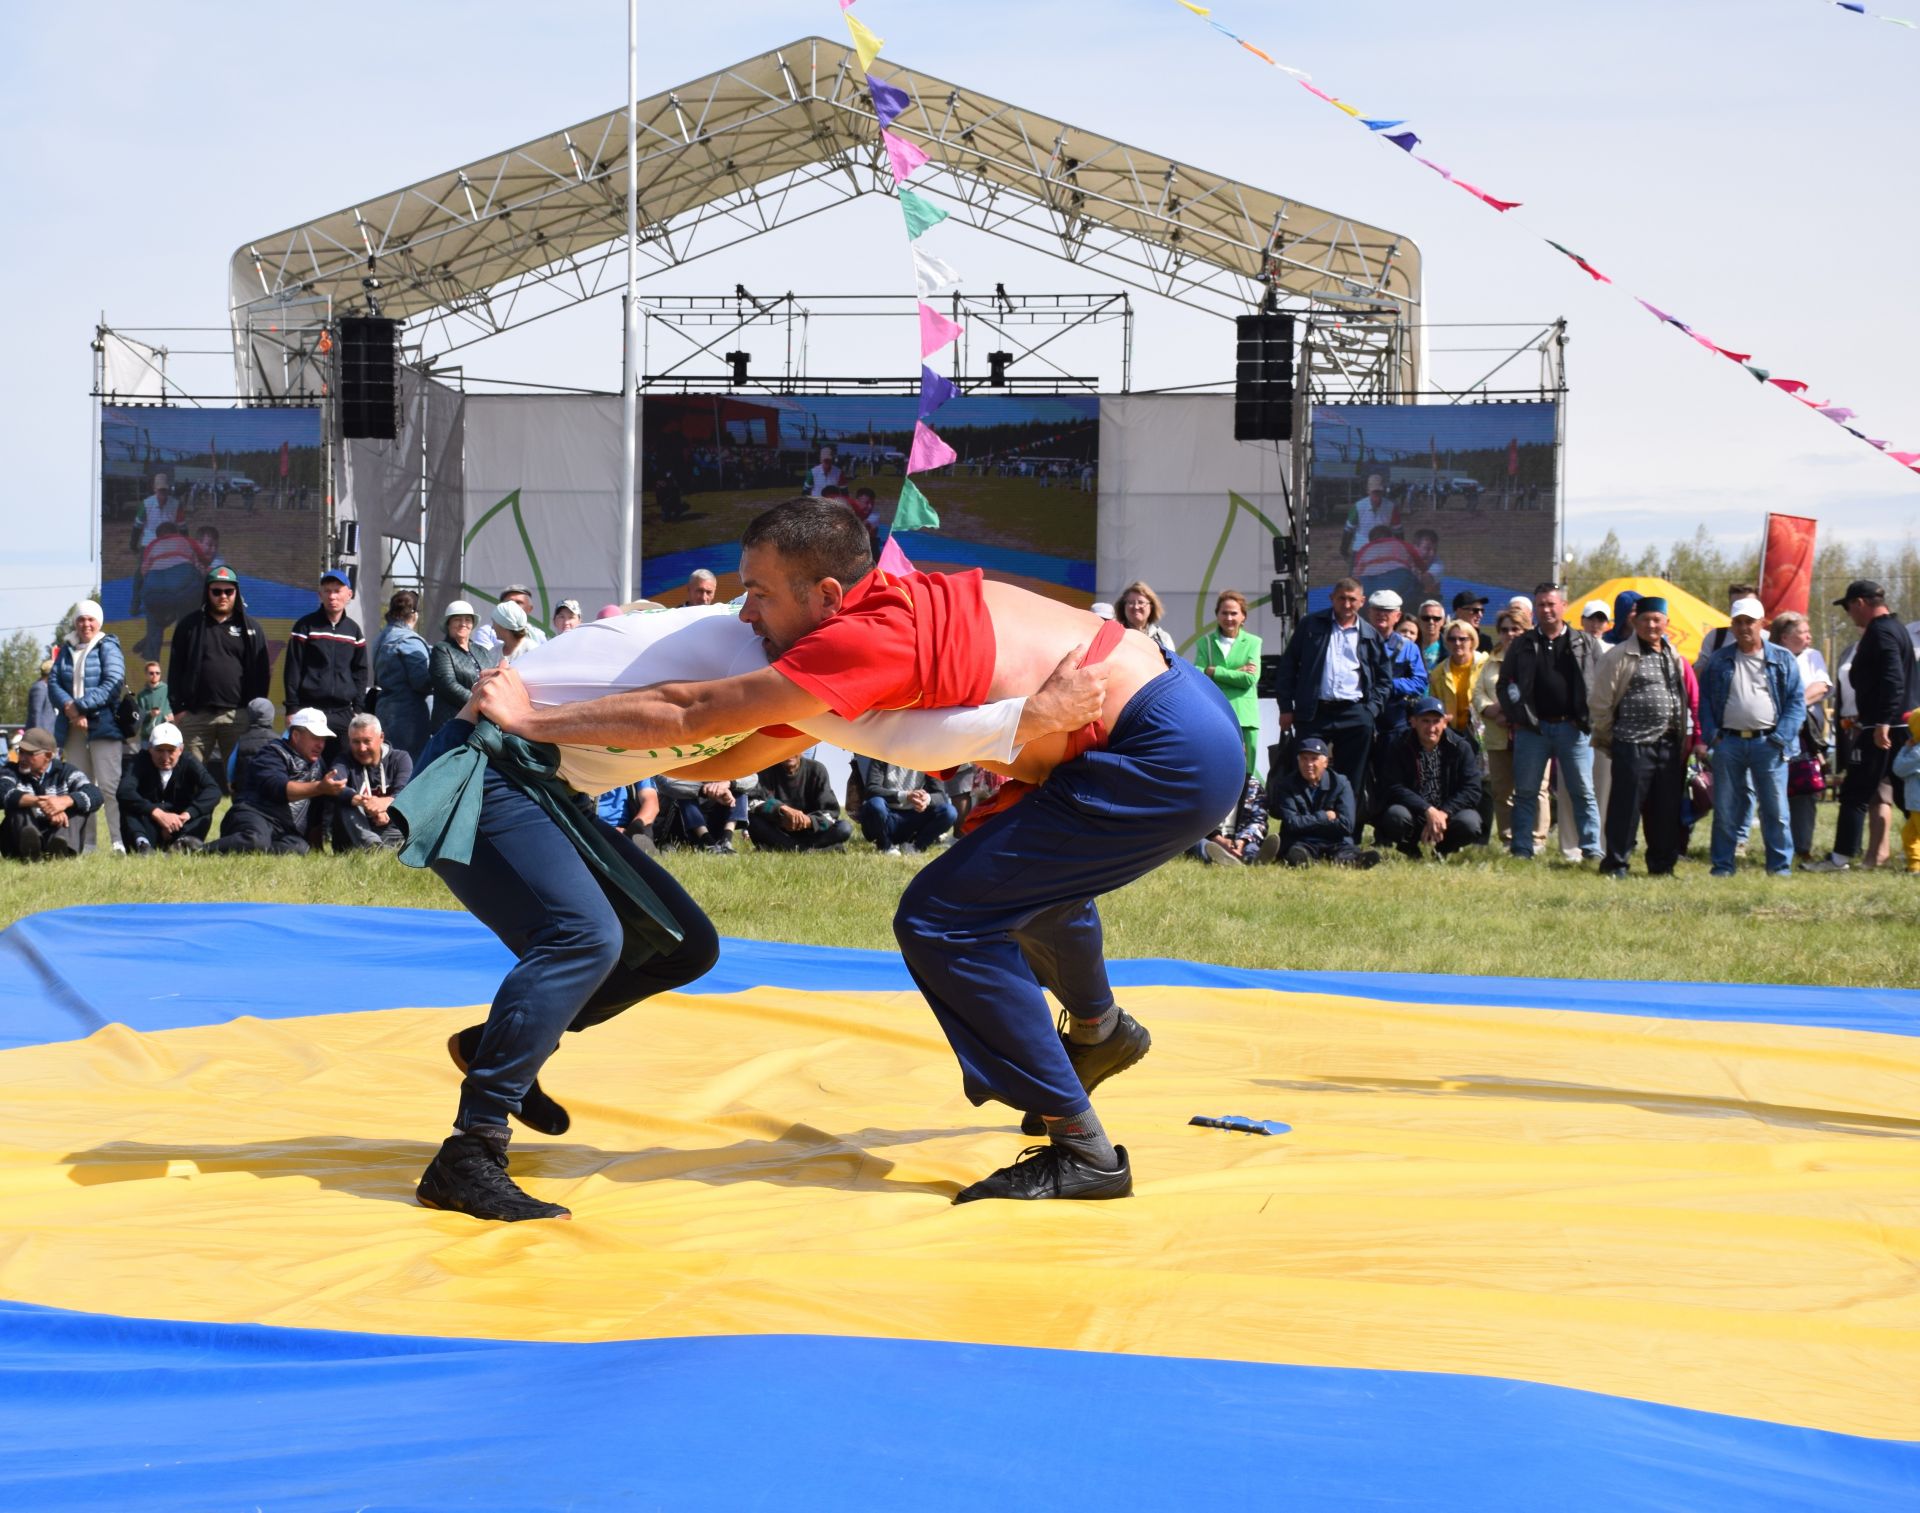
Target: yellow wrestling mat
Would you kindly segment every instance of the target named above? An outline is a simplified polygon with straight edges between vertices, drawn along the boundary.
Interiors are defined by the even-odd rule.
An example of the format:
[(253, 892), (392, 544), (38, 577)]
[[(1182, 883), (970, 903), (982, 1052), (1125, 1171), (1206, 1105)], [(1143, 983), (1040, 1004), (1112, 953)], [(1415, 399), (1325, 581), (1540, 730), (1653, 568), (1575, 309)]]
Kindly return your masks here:
[[(572, 1206), (573, 1222), (496, 1226), (416, 1207), (412, 1184), (446, 1131), (458, 1087), (445, 1038), (483, 1011), (400, 1009), (138, 1032), (114, 1024), (82, 1040), (0, 1051), (1, 1298), (149, 1318), (544, 1342), (782, 1333), (934, 1340), (1513, 1378), (1859, 1435), (1920, 1437), (1920, 1039), (1862, 1031), (1421, 1004), (1251, 989), (1131, 988), (1123, 999), (1156, 1036), (1150, 1058), (1101, 1090), (1103, 1120), (1132, 1154), (1138, 1196), (1114, 1204), (949, 1204), (952, 1194), (1024, 1145), (1007, 1111), (966, 1105), (951, 1058), (917, 994), (766, 990), (659, 999), (564, 1044), (542, 1080), (575, 1116), (569, 1136), (550, 1141), (516, 1128), (512, 1169), (531, 1192)], [(1189, 1127), (1192, 1114), (1241, 1114), (1294, 1126), (1276, 1138)]]

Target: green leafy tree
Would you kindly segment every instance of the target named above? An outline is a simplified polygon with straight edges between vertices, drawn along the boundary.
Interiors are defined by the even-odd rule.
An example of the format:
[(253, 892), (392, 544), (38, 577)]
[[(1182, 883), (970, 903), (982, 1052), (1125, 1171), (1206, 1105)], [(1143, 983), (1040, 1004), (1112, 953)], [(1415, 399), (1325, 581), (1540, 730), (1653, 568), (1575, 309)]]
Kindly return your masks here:
[(45, 654), (45, 649), (34, 635), (21, 630), (0, 643), (0, 719), (10, 723), (25, 721), (29, 688), (39, 675), (39, 665)]

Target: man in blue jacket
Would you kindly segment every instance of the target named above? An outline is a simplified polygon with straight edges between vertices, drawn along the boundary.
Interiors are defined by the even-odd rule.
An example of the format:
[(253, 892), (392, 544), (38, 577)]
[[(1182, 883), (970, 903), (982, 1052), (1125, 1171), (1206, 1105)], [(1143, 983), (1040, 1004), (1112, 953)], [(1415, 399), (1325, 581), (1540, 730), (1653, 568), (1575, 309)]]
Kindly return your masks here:
[(1375, 727), (1390, 691), (1391, 677), (1387, 653), (1380, 634), (1360, 615), (1363, 593), (1358, 580), (1346, 577), (1333, 584), (1331, 608), (1303, 616), (1284, 650), (1276, 679), (1280, 729), (1323, 739), (1330, 749), (1332, 768), (1347, 780), (1359, 802), (1363, 792)]
[(1303, 866), (1319, 859), (1367, 869), (1380, 860), (1377, 851), (1358, 849), (1353, 838), (1358, 829), (1354, 795), (1346, 779), (1330, 770), (1327, 742), (1318, 737), (1302, 737), (1296, 745), (1296, 770), (1274, 784), (1271, 807), (1281, 858), (1289, 866)]
[(1764, 639), (1761, 628), (1764, 612), (1759, 599), (1745, 596), (1731, 605), (1733, 639), (1711, 655), (1701, 675), (1700, 716), (1703, 739), (1711, 749), (1714, 778), (1714, 812), (1711, 848), (1712, 876), (1727, 877), (1734, 875), (1736, 835), (1753, 807), (1752, 789), (1757, 789), (1768, 875), (1790, 876), (1793, 852), (1788, 823), (1787, 768), (1806, 716), (1803, 681), (1794, 655)]

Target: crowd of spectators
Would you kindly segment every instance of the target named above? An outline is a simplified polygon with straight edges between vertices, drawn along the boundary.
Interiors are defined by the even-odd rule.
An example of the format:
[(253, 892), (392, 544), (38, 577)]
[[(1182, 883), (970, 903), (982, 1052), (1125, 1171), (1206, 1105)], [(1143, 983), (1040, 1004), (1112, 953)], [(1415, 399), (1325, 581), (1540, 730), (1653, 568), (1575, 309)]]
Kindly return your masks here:
[[(1211, 864), (1373, 867), (1385, 850), (1437, 858), (1491, 845), (1527, 859), (1550, 847), (1618, 879), (1643, 845), (1646, 872), (1670, 875), (1704, 823), (1712, 876), (1731, 876), (1756, 826), (1766, 872), (1837, 871), (1886, 863), (1896, 806), (1907, 813), (1900, 837), (1906, 869), (1920, 873), (1920, 745), (1920, 647), (1872, 581), (1852, 582), (1840, 602), (1861, 634), (1829, 672), (1803, 614), (1765, 616), (1752, 584), (1730, 585), (1729, 624), (1689, 663), (1673, 646), (1664, 600), (1632, 596), (1584, 605), (1574, 625), (1561, 587), (1543, 583), (1481, 624), (1488, 600), (1469, 592), (1407, 608), (1399, 592), (1336, 582), (1328, 608), (1303, 616), (1279, 656), (1267, 656), (1241, 593), (1224, 590), (1190, 656), (1233, 706), (1243, 732), (1247, 777), (1238, 802), (1194, 853)], [(292, 625), (283, 668), (284, 732), (276, 734), (267, 637), (248, 615), (237, 574), (223, 563), (205, 572), (201, 601), (173, 623), (168, 662), (128, 663), (95, 602), (81, 601), (31, 689), (25, 729), (0, 772), (0, 854), (25, 859), (72, 857), (97, 846), (137, 854), (399, 850), (404, 837), (389, 813), (429, 736), (466, 702), (479, 675), (544, 641), (527, 587), (508, 584), (485, 617), (466, 599), (449, 602), (430, 643), (414, 591), (395, 592), (370, 643), (350, 613), (350, 577), (331, 568), (319, 578), (316, 608)], [(647, 849), (680, 848), (731, 857), (743, 835), (757, 851), (843, 850), (858, 836), (879, 854), (907, 854), (944, 845), (1000, 780), (981, 769), (934, 775), (855, 757), (842, 798), (821, 762), (808, 755), (732, 782), (653, 779), (598, 797), (599, 815)], [(1177, 654), (1157, 593), (1137, 579), (1101, 610)], [(1262, 695), (1278, 699), (1282, 737), (1263, 780), (1258, 746)], [(1816, 805), (1837, 785), (1838, 819), (1832, 852), (1812, 857)], [(701, 569), (687, 583), (688, 604), (714, 603), (717, 581)], [(552, 617), (555, 635), (582, 623), (581, 605), (565, 599)]]

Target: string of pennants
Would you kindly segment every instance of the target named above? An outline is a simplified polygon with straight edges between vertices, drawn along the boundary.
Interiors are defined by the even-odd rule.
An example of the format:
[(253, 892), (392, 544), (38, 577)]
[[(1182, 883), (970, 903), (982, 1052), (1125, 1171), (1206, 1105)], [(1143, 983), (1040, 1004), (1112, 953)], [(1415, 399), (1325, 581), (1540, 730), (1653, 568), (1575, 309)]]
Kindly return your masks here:
[(1855, 14), (1864, 18), (1876, 20), (1908, 29), (1920, 29), (1913, 21), (1870, 12), (1865, 5), (1853, 0), (1823, 0), (1834, 7)]
[(927, 361), (960, 337), (965, 327), (941, 314), (929, 301), (958, 286), (962, 277), (923, 240), (949, 214), (908, 187), (911, 176), (930, 160), (925, 150), (891, 128), (912, 102), (906, 92), (874, 75), (873, 69), (884, 42), (849, 11), (855, 0), (839, 0), (840, 9), (869, 88), (905, 226), (918, 300), (921, 372), (916, 422), (893, 522), (894, 531), (939, 529), (940, 517), (913, 477), (957, 461), (957, 453), (929, 424), (936, 413), (960, 393), (958, 386), (935, 371)]
[[(1362, 127), (1500, 214), (1522, 207), (1522, 202), (1501, 198), (1414, 150), (1423, 144), (1406, 120), (1369, 117), (1353, 104), (1317, 86), (1308, 72), (1283, 64), (1266, 51), (1236, 34), (1213, 17), (1213, 8), (1190, 0), (1173, 1), (1258, 59), (1291, 77), (1300, 87), (1357, 122)], [(1920, 472), (1920, 451), (1894, 451), (1889, 440), (1872, 437), (1852, 423), (1857, 412), (1833, 401), (1808, 399), (1809, 385), (1801, 380), (1776, 376), (1771, 370), (1754, 362), (1751, 353), (1732, 350), (1715, 342), (1684, 321), (1642, 298), (1629, 296), (1653, 317), (1683, 334), (1703, 348), (1737, 364), (1761, 384), (1780, 391), (1909, 470)], [(1549, 237), (1543, 241), (1597, 282), (1613, 285), (1613, 280), (1582, 255)], [(1845, 0), (1829, 0), (1841, 8), (1866, 16), (1865, 6)], [(1913, 25), (1890, 17), (1876, 17), (1903, 26)]]

